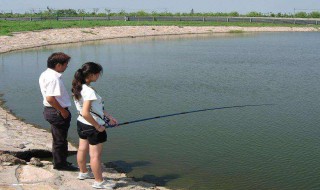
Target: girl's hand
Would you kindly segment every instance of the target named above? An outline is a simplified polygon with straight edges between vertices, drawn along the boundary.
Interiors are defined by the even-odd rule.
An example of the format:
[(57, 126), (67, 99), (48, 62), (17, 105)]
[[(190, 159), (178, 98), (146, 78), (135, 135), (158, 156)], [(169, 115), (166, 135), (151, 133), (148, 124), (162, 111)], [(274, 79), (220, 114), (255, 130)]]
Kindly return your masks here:
[(109, 124), (112, 125), (117, 126), (118, 125), (118, 121), (114, 118), (111, 116), (107, 117), (110, 119)]
[(97, 131), (101, 132), (105, 131), (105, 127), (100, 125), (98, 129), (97, 127)]

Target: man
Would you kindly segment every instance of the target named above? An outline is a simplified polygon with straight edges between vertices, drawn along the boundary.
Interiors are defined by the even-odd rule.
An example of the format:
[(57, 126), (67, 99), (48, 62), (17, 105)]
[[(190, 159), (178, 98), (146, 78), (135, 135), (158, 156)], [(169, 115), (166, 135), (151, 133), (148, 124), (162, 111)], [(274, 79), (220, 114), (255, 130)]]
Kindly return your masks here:
[(75, 171), (78, 169), (70, 163), (67, 162), (68, 148), (68, 144), (67, 137), (71, 119), (71, 114), (68, 109), (71, 105), (70, 98), (64, 85), (61, 79), (62, 74), (66, 69), (70, 60), (69, 56), (61, 52), (57, 52), (59, 53), (54, 53), (48, 58), (47, 63), (47, 69), (40, 75), (39, 82), (40, 87), (43, 98), (44, 112), (43, 111), (44, 117), (51, 125), (51, 130), (53, 139), (52, 148), (53, 159), (54, 165), (54, 169), (61, 170), (71, 171)]

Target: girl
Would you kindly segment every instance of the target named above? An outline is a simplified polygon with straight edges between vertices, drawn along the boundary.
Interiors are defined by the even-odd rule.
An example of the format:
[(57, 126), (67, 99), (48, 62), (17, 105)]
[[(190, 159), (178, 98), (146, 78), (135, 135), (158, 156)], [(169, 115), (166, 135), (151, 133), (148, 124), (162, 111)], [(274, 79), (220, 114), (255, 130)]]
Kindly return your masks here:
[[(115, 185), (114, 183), (104, 180), (102, 176), (101, 157), (103, 145), (107, 138), (106, 128), (103, 126), (106, 124), (105, 120), (109, 118), (109, 125), (118, 125), (117, 121), (110, 115), (104, 111), (104, 105), (102, 99), (90, 85), (92, 82), (96, 82), (104, 70), (101, 65), (93, 62), (84, 63), (81, 68), (76, 71), (72, 84), (72, 91), (75, 104), (80, 116), (77, 119), (77, 129), (79, 137), (79, 147), (77, 155), (77, 160), (80, 171), (78, 178), (82, 180), (94, 177), (95, 181), (92, 187), (99, 189), (112, 189)], [(86, 156), (89, 151), (90, 158), (90, 164), (93, 175), (93, 177), (86, 167)]]

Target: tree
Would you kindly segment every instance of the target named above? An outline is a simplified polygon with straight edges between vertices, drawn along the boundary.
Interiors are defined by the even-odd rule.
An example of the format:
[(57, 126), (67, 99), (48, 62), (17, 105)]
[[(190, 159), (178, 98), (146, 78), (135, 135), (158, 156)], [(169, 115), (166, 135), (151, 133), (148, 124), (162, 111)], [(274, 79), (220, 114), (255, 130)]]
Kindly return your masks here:
[(56, 10), (56, 14), (60, 16), (77, 16), (78, 15), (76, 10), (70, 9), (59, 9), (61, 10)]
[(159, 15), (156, 11), (152, 11), (151, 14), (153, 16), (158, 16)]
[(194, 9), (191, 9), (190, 14), (193, 15), (194, 15)]
[(105, 13), (106, 11), (107, 16), (109, 16), (111, 12), (111, 9), (109, 9), (105, 8)]
[(99, 8), (93, 8), (93, 13), (91, 14), (96, 15), (99, 10)]
[(122, 9), (119, 13), (120, 16), (125, 16), (127, 13), (126, 14), (125, 10)]
[(86, 12), (84, 9), (78, 9), (77, 12), (78, 15), (81, 16), (86, 16), (87, 13)]
[(49, 13), (50, 15), (53, 11), (53, 9), (48, 6), (47, 5), (47, 10)]

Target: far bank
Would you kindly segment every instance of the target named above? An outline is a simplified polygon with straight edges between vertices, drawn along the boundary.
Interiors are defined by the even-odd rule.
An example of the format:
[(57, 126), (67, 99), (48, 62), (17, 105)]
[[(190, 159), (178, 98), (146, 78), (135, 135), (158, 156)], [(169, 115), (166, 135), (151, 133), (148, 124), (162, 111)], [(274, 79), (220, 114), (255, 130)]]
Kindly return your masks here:
[(189, 34), (199, 34), (222, 33), (232, 33), (255, 32), (316, 32), (320, 31), (320, 27), (273, 27), (269, 26), (263, 27), (254, 27), (232, 26), (115, 26), (113, 27), (105, 27), (83, 28), (71, 28), (57, 29), (41, 30), (37, 31), (16, 33), (9, 36), (0, 36), (0, 53), (4, 53), (24, 49), (39, 47), (43, 47), (49, 45), (54, 45), (72, 43), (120, 38), (128, 38), (152, 36), (176, 35)]

